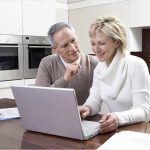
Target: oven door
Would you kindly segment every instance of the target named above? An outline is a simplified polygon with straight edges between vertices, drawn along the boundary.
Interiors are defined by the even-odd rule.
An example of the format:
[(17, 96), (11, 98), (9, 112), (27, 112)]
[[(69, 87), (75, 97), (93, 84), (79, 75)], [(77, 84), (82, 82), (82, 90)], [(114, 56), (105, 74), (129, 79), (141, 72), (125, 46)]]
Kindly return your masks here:
[(23, 46), (20, 44), (0, 44), (0, 81), (12, 80), (17, 79), (23, 79)]
[(52, 50), (50, 45), (24, 45), (24, 78), (35, 78), (37, 73), (38, 68), (42, 58), (48, 55), (51, 55), (52, 54)]

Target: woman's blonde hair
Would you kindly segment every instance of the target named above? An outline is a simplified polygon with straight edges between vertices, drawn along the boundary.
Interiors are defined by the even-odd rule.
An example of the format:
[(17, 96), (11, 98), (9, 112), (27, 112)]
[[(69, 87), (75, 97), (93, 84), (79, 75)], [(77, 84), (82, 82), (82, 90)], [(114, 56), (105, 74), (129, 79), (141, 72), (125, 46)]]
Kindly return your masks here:
[(89, 36), (91, 37), (95, 34), (100, 31), (104, 32), (106, 35), (110, 37), (114, 40), (119, 40), (121, 43), (119, 47), (118, 46), (118, 50), (122, 51), (121, 52), (121, 53), (125, 53), (127, 46), (126, 31), (124, 26), (120, 20), (114, 16), (107, 16), (103, 17), (98, 17), (95, 21), (91, 26), (89, 32)]

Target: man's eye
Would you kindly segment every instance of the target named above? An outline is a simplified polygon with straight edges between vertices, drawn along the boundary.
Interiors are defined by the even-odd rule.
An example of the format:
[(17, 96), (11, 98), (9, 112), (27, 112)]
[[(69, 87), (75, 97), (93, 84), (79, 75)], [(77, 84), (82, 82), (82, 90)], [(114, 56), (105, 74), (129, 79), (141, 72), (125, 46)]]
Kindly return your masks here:
[(92, 46), (95, 46), (95, 43), (91, 43)]
[(63, 47), (64, 48), (66, 48), (68, 44), (64, 44)]
[(77, 41), (74, 39), (70, 41), (72, 42), (70, 43), (75, 43)]
[(100, 45), (105, 45), (107, 43), (100, 43)]

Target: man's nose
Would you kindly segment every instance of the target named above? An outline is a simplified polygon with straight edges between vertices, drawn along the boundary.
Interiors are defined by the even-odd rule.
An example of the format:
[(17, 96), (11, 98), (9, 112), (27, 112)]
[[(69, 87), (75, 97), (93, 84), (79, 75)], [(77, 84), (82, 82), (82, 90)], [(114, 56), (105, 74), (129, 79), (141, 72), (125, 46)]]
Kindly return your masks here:
[(76, 48), (74, 44), (70, 43), (69, 46), (69, 51), (76, 51)]

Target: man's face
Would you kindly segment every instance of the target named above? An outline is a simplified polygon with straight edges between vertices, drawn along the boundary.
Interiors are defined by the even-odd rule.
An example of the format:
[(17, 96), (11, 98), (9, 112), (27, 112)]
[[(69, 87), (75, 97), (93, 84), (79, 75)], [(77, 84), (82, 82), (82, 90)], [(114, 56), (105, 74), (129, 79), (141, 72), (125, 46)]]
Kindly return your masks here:
[(64, 61), (68, 63), (72, 63), (76, 61), (79, 57), (80, 53), (79, 47), (76, 34), (71, 30), (68, 28), (64, 28), (62, 29), (56, 33), (54, 35), (54, 40), (56, 44), (56, 47), (55, 45), (54, 49), (57, 53), (61, 55), (61, 56), (64, 60)]

